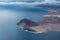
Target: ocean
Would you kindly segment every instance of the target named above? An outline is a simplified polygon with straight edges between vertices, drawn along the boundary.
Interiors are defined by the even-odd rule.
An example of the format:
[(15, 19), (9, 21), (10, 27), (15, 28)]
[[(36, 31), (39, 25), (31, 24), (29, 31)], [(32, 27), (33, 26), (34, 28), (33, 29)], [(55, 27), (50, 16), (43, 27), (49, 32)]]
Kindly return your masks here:
[[(0, 5), (0, 40), (60, 40), (60, 32), (53, 31), (49, 31), (44, 33), (38, 33), (38, 34), (27, 32), (23, 30), (20, 29), (18, 25), (17, 27), (17, 24), (21, 19), (26, 18), (36, 22), (43, 20), (42, 14), (43, 15), (49, 13), (45, 10), (47, 10), (47, 8), (41, 7), (34, 7), (36, 6), (30, 7), (26, 6), (22, 5), (24, 6), (16, 5)], [(46, 5), (46, 7), (47, 7), (47, 6)], [(52, 6), (52, 8), (53, 8), (53, 7)], [(59, 8), (58, 7), (58, 9), (59, 9)]]

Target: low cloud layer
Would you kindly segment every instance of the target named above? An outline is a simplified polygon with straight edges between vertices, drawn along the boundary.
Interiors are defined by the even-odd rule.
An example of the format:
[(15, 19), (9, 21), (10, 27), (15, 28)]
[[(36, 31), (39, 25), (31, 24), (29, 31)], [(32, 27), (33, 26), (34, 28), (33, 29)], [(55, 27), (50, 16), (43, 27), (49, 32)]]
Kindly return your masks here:
[(0, 0), (0, 1), (5, 2), (59, 2), (60, 0)]

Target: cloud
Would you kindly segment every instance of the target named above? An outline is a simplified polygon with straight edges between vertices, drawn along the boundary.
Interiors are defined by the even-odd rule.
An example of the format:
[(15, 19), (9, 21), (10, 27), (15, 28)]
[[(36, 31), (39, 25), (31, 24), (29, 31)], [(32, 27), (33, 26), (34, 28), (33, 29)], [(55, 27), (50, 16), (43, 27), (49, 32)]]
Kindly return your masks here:
[(5, 2), (49, 2), (47, 3), (52, 2), (59, 2), (60, 0), (0, 0), (0, 1)]
[[(40, 0), (32, 0), (35, 2), (25, 2), (21, 1), (17, 2), (18, 1), (12, 2), (14, 1), (8, 2), (8, 0), (2, 0), (4, 1), (1, 0), (0, 1), (1, 1), (0, 4), (0, 5), (3, 4), (26, 4), (24, 5), (28, 4), (32, 5), (41, 4), (48, 4), (46, 3), (51, 4), (53, 4), (60, 3), (60, 1), (52, 0), (42, 0), (44, 1)], [(26, 0), (28, 1), (30, 0)], [(7, 2), (4, 2), (5, 1)]]
[(12, 1), (17, 2), (15, 1), (20, 2), (32, 2), (41, 1), (45, 1), (43, 0), (0, 0), (1, 1), (7, 2)]

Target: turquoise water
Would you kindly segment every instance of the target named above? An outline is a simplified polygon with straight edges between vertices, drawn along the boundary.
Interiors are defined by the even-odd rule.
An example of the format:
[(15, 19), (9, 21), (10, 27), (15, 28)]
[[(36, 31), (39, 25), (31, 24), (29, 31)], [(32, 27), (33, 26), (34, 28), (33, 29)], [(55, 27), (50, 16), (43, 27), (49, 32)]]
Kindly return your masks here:
[[(47, 14), (47, 10), (46, 12), (47, 8), (45, 10), (44, 7), (40, 8), (36, 7), (37, 8), (29, 7), (30, 8), (25, 7), (21, 7), (18, 5), (0, 5), (0, 40), (60, 40), (60, 32), (55, 32), (51, 31), (53, 32), (49, 31), (50, 32), (36, 34), (28, 32), (25, 31), (20, 29), (16, 24), (22, 19), (25, 18), (29, 19), (33, 21), (39, 21), (43, 20), (43, 19), (42, 15)], [(52, 6), (52, 8), (53, 8), (53, 7)], [(59, 9), (59, 8), (58, 7), (58, 9)]]

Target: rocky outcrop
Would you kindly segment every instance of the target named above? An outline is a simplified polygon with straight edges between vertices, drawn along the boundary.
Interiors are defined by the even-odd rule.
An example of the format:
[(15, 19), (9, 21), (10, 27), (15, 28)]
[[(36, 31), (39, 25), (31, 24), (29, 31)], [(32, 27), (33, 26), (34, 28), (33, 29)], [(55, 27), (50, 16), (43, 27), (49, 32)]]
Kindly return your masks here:
[[(29, 31), (35, 32), (40, 32), (53, 31), (60, 31), (60, 17), (51, 17), (53, 18), (50, 17), (46, 18), (43, 20), (39, 22), (34, 22), (27, 19), (23, 19), (17, 24), (21, 27), (24, 22), (26, 24), (22, 27), (25, 29)], [(29, 29), (31, 30), (28, 30)], [(34, 31), (32, 31), (32, 30), (33, 30)]]

